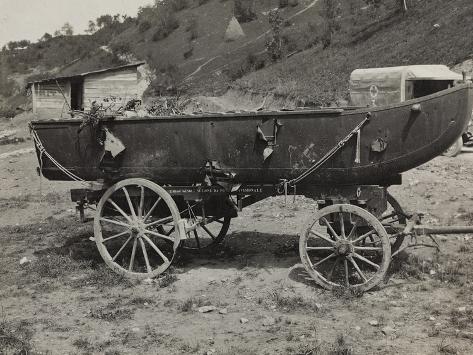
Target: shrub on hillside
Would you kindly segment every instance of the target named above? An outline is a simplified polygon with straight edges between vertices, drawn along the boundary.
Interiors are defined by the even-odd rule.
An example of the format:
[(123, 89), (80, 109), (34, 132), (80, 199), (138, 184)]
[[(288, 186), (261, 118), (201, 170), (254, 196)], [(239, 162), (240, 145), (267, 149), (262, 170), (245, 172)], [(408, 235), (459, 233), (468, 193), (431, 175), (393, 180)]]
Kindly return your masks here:
[(158, 24), (152, 38), (153, 41), (158, 41), (163, 39), (169, 36), (173, 31), (179, 27), (179, 24), (176, 18), (172, 18), (169, 22), (162, 22)]
[(189, 5), (187, 0), (173, 0), (171, 4), (172, 8), (175, 12), (180, 11), (186, 9)]
[(150, 29), (152, 26), (150, 22), (145, 20), (146, 21), (140, 22), (140, 23), (138, 27), (139, 32), (142, 33), (143, 33)]
[(252, 21), (256, 19), (257, 17), (256, 13), (254, 10), (254, 2), (250, 0), (234, 0), (234, 15), (237, 19), (239, 22), (243, 23)]
[(10, 97), (11, 96), (16, 92), (18, 88), (16, 82), (10, 79), (3, 75), (0, 75), (0, 96), (6, 97)]
[(175, 94), (184, 90), (181, 84), (182, 82), (183, 74), (175, 64), (168, 64), (159, 68), (155, 73), (154, 78), (144, 93), (144, 97), (153, 97), (171, 94)]
[(113, 42), (110, 44), (110, 48), (112, 52), (116, 55), (126, 55), (131, 53), (132, 51), (130, 44), (126, 42)]
[(268, 20), (271, 28), (271, 35), (267, 39), (265, 44), (267, 52), (271, 60), (274, 62), (282, 58), (283, 50), (283, 41), (281, 35), (281, 27), (284, 21), (280, 15), (279, 10), (272, 10), (269, 14)]
[(16, 114), (16, 110), (10, 107), (6, 107), (4, 108), (0, 107), (0, 118), (5, 118), (9, 119), (14, 118)]
[(279, 8), (284, 8), (288, 6), (289, 4), (289, 0), (279, 0)]
[(184, 60), (185, 59), (186, 59), (190, 58), (193, 54), (194, 47), (193, 46), (189, 46), (191, 47), (183, 53)]
[(163, 39), (169, 36), (173, 31), (179, 27), (179, 23), (175, 15), (175, 12), (170, 2), (160, 2), (162, 3), (157, 3), (154, 11), (157, 16), (155, 19), (155, 31), (152, 38), (153, 41), (158, 41)]
[(192, 16), (189, 20), (185, 29), (187, 33), (188, 31), (190, 34), (189, 40), (191, 40), (191, 41), (197, 38), (198, 38), (198, 22), (196, 17), (194, 16)]
[(233, 81), (239, 79), (245, 75), (251, 72), (264, 68), (266, 64), (264, 58), (263, 58), (252, 53), (249, 53), (246, 57), (243, 63), (241, 63), (231, 66), (223, 72)]

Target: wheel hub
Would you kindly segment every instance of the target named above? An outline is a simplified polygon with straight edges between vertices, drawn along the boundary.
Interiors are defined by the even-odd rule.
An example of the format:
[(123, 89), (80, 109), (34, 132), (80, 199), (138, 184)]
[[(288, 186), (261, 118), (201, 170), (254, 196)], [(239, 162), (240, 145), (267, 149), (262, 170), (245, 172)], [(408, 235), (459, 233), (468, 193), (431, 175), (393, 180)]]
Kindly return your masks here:
[(339, 241), (335, 247), (335, 253), (340, 256), (346, 256), (350, 255), (354, 251), (352, 243), (348, 241)]
[(135, 237), (142, 234), (145, 230), (145, 226), (142, 222), (138, 221), (134, 221), (132, 225), (131, 226), (131, 232)]

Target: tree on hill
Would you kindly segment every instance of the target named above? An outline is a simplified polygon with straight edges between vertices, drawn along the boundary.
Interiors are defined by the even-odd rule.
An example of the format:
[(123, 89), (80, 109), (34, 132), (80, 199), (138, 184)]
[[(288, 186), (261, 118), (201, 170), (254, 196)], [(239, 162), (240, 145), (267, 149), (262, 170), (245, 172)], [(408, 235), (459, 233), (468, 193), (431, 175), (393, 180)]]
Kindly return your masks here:
[(72, 36), (74, 32), (72, 25), (68, 22), (67, 22), (62, 26), (61, 31), (61, 33), (66, 36)]
[(18, 41), (11, 41), (7, 43), (7, 49), (10, 50), (14, 50), (27, 47), (31, 44), (31, 42), (27, 40), (22, 40)]
[(39, 40), (41, 42), (45, 42), (51, 39), (52, 38), (54, 37), (50, 34), (46, 32)]
[(279, 10), (272, 10), (269, 14), (268, 20), (270, 25), (272, 34), (270, 38), (267, 39), (266, 44), (266, 49), (271, 60), (274, 62), (282, 58), (283, 46), (281, 35), (281, 27), (283, 23), (283, 19), (280, 15)]
[(96, 19), (96, 23), (99, 28), (104, 28), (102, 27), (110, 26), (113, 22), (113, 17), (110, 15), (106, 14), (101, 16)]
[(88, 27), (86, 31), (84, 32), (91, 34), (95, 33), (97, 29), (97, 27), (94, 21), (93, 20), (89, 20)]

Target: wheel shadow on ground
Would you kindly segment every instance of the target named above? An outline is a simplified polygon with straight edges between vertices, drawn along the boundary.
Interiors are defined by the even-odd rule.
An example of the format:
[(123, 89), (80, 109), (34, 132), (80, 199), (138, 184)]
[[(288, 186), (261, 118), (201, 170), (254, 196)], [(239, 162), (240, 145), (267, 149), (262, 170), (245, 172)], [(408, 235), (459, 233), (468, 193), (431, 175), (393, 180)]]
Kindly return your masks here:
[[(172, 266), (187, 270), (197, 267), (205, 267), (226, 269), (231, 268), (241, 269), (247, 267), (252, 267), (265, 269), (274, 267), (283, 268), (290, 268), (299, 262), (298, 247), (298, 235), (291, 235), (251, 232), (241, 231), (243, 232), (230, 233), (221, 244), (211, 248), (198, 251), (179, 248), (173, 261)], [(93, 226), (89, 223), (81, 223), (75, 220), (71, 220), (66, 223), (62, 223), (59, 229), (55, 222), (48, 225), (47, 229), (43, 227), (43, 233), (38, 237), (43, 239), (42, 244), (33, 253), (38, 256), (44, 256), (52, 254), (68, 256), (77, 261), (84, 261), (96, 265), (105, 264), (93, 239)]]
[[(262, 270), (267, 270), (275, 268), (287, 269), (287, 277), (291, 280), (319, 290), (323, 288), (315, 283), (300, 262), (298, 246), (300, 238), (296, 235), (268, 233), (263, 233), (252, 231), (241, 231), (229, 234), (221, 244), (211, 248), (198, 251), (179, 249), (173, 261), (172, 266), (181, 269), (184, 273), (192, 269), (202, 267), (213, 269), (232, 269), (241, 270), (247, 268), (252, 268)], [(40, 247), (35, 249), (34, 254), (41, 257), (53, 254), (67, 256), (77, 261), (85, 262), (93, 266), (100, 266), (105, 264), (93, 240), (93, 229), (91, 224), (81, 223), (73, 220), (58, 224), (53, 222), (47, 229), (43, 228), (42, 233), (36, 238), (42, 238), (43, 242)], [(388, 279), (398, 273), (402, 262), (393, 262), (387, 275), (384, 285), (378, 286), (382, 288), (387, 287)], [(33, 228), (26, 228), (25, 233), (31, 234), (31, 230), (39, 230), (35, 224)]]
[(298, 235), (291, 235), (241, 231), (229, 234), (222, 243), (214, 247), (198, 251), (193, 251), (182, 249), (179, 250), (174, 262), (176, 266), (185, 269), (202, 266), (213, 268), (220, 268), (225, 269), (232, 268), (241, 269), (246, 267), (267, 268), (277, 267), (282, 268), (289, 268), (298, 262), (299, 258), (298, 253)]

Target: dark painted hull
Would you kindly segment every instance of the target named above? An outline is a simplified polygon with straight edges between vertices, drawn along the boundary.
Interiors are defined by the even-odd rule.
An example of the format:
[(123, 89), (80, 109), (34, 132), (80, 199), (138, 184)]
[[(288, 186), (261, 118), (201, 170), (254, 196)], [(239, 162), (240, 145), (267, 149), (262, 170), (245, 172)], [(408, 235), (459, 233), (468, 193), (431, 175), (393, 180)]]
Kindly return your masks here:
[[(119, 160), (119, 166), (113, 174), (105, 174), (99, 167), (104, 148), (97, 141), (94, 128), (87, 127), (78, 135), (80, 120), (36, 121), (32, 123), (46, 150), (60, 163), (75, 174), (87, 181), (102, 179), (118, 180), (131, 177), (144, 177), (162, 184), (190, 184), (203, 181), (202, 168), (208, 160), (216, 161), (236, 174), (235, 181), (242, 183), (276, 183), (283, 178), (290, 179), (298, 176), (334, 146), (364, 119), (369, 109), (373, 116), (361, 131), (361, 163), (355, 163), (356, 149), (356, 135), (317, 172), (304, 180), (302, 184), (380, 184), (392, 177), (426, 162), (439, 155), (462, 134), (471, 117), (473, 87), (466, 84), (418, 99), (391, 106), (349, 111), (331, 110), (284, 112), (270, 112), (153, 118), (124, 119), (101, 122), (105, 127), (123, 142), (126, 148)], [(267, 160), (263, 159), (261, 142), (256, 133), (258, 125), (267, 136), (273, 134), (275, 120), (281, 123), (273, 153)], [(51, 180), (68, 180), (68, 178), (47, 159), (43, 158), (43, 176)], [(372, 151), (372, 143), (380, 138), (388, 144), (383, 152)], [(420, 104), (421, 112), (412, 111), (413, 104)]]

